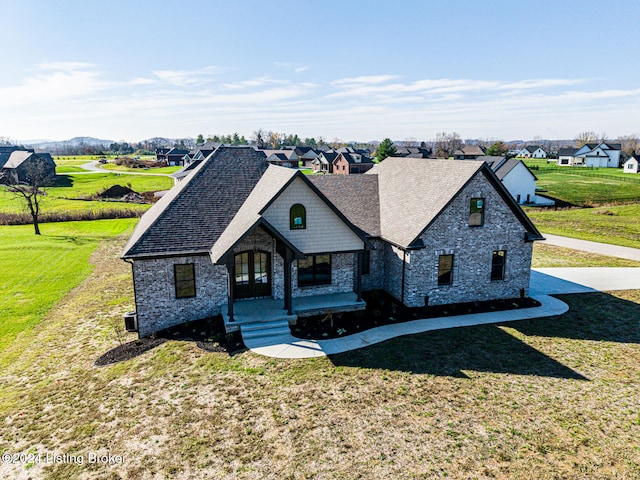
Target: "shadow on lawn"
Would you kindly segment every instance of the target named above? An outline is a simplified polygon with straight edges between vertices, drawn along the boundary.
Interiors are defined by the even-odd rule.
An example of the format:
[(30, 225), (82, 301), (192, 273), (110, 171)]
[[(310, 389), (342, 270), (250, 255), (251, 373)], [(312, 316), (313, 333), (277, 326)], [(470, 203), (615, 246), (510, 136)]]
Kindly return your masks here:
[[(443, 376), (468, 377), (462, 372), (466, 370), (587, 380), (587, 378), (521, 341), (495, 325), (484, 325), (473, 327), (449, 329), (402, 337), (367, 348), (329, 357), (335, 365), (395, 370)], [(638, 322), (640, 315), (640, 305), (600, 292), (560, 296), (570, 307), (570, 311), (561, 316), (504, 323), (506, 327), (514, 329), (527, 336), (537, 336), (613, 342), (640, 343), (640, 333)]]
[(640, 304), (618, 298), (603, 292), (563, 295), (557, 296), (571, 307), (566, 315), (533, 321), (512, 322), (509, 326), (528, 336), (556, 337), (585, 340), (603, 341), (640, 344)]
[(334, 365), (405, 371), (413, 373), (469, 378), (462, 370), (517, 374), (586, 380), (588, 379), (526, 344), (494, 325), (482, 325), (480, 326), (448, 329), (407, 336), (388, 341), (382, 344), (329, 357)]

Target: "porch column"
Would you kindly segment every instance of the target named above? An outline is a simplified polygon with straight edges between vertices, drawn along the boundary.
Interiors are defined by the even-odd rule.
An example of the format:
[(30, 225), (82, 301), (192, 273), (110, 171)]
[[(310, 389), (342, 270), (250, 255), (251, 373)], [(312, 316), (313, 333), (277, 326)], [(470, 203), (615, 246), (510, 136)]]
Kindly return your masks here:
[(226, 265), (227, 270), (228, 288), (228, 310), (229, 322), (234, 322), (234, 294), (235, 272), (235, 259), (232, 254), (227, 260)]
[(292, 268), (292, 264), (294, 257), (293, 251), (288, 248), (285, 249), (284, 266), (284, 305), (288, 315), (292, 315), (292, 274), (291, 272)]
[(363, 253), (359, 252), (357, 255), (356, 284), (356, 288), (357, 300), (358, 302), (362, 301), (362, 278), (361, 280), (362, 273), (363, 257)]

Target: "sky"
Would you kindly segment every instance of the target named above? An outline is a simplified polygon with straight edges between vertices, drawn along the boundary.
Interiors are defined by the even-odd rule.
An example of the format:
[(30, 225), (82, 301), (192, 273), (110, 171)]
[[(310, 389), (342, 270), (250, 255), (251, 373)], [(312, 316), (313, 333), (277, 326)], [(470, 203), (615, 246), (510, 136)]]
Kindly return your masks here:
[(133, 142), (157, 136), (176, 138), (238, 133), (249, 138), (257, 128), (330, 140), (359, 141), (390, 139), (433, 140), (437, 132), (457, 132), (462, 138), (505, 139), (569, 139), (586, 130), (613, 137), (640, 133), (640, 3), (636, 0), (467, 0), (272, 0), (268, 1), (238, 0), (106, 0), (0, 0), (0, 66), (0, 136), (17, 141), (40, 139), (63, 140), (78, 136)]

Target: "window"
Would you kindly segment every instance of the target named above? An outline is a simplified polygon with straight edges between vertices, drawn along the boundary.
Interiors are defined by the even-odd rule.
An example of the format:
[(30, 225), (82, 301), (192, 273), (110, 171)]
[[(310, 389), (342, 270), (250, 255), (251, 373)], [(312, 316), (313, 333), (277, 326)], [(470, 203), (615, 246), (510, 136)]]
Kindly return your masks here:
[(330, 255), (317, 255), (298, 260), (298, 286), (300, 287), (331, 284), (331, 259)]
[(360, 255), (362, 255), (361, 274), (365, 275), (370, 274), (370, 250), (366, 250)]
[(306, 211), (304, 206), (300, 204), (296, 204), (291, 207), (290, 212), (290, 229), (306, 229)]
[(438, 286), (451, 285), (452, 283), (454, 254), (447, 254), (445, 255), (440, 255), (438, 265)]
[(491, 280), (503, 280), (504, 278), (506, 259), (506, 250), (498, 250), (492, 252)]
[(194, 263), (188, 264), (174, 264), (174, 281), (176, 298), (187, 298), (196, 296)]
[(469, 226), (482, 226), (484, 223), (484, 214), (485, 198), (472, 198), (470, 201)]

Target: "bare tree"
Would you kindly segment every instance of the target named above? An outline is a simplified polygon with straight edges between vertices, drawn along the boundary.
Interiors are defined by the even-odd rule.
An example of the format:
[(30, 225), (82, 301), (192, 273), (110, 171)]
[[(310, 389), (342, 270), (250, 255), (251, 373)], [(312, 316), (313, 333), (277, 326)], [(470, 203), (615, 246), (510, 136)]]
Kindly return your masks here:
[(23, 201), (32, 218), (36, 236), (41, 234), (38, 222), (42, 197), (46, 195), (46, 187), (52, 185), (55, 180), (55, 173), (51, 169), (47, 169), (43, 161), (28, 161), (20, 167), (23, 171), (24, 181), (20, 182), (19, 179), (10, 174), (7, 178), (9, 185), (8, 191)]
[(254, 131), (252, 136), (251, 139), (255, 144), (258, 148), (264, 148), (267, 144), (268, 139), (269, 135), (264, 129), (260, 128), (259, 129)]
[(437, 132), (435, 139), (435, 148), (437, 157), (447, 158), (453, 155), (455, 151), (463, 146), (463, 143), (458, 133), (454, 132), (450, 133), (444, 132)]
[(621, 144), (621, 150), (625, 153), (630, 156), (640, 153), (640, 136), (637, 134), (630, 134), (632, 135), (620, 136), (617, 141)]
[(575, 144), (576, 148), (580, 148), (588, 143), (596, 143), (598, 136), (594, 131), (586, 131), (578, 134), (575, 138)]
[(418, 147), (419, 143), (415, 137), (407, 137), (401, 142), (403, 147)]

